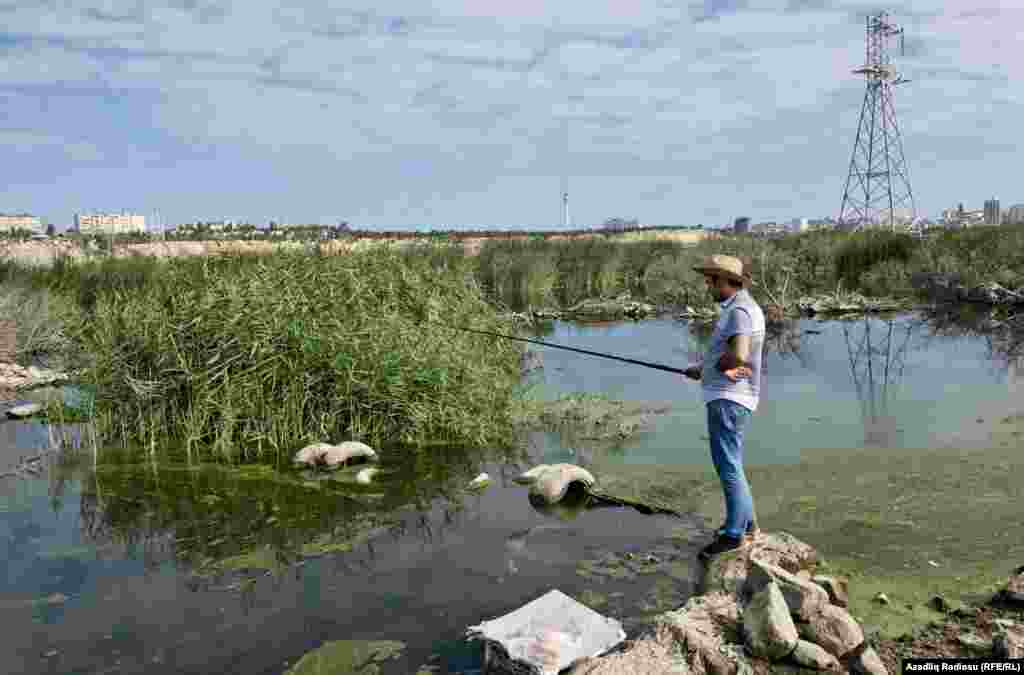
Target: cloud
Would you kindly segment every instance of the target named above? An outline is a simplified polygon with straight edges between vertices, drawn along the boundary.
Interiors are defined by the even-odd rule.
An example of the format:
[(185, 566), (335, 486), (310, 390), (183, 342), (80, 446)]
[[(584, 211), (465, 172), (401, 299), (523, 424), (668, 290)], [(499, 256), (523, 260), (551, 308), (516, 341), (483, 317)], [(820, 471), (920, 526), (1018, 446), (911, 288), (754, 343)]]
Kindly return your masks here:
[[(487, 221), (472, 209), (495, 207), (513, 219), (535, 222), (547, 211), (519, 193), (572, 175), (575, 217), (599, 221), (625, 199), (651, 209), (649, 219), (690, 209), (696, 222), (719, 212), (711, 201), (747, 199), (730, 210), (771, 209), (784, 185), (804, 215), (833, 210), (845, 175), (865, 85), (852, 71), (864, 60), (864, 16), (875, 7), (869, 0), (754, 0), (565, 2), (556, 9), (538, 0), (438, 0), (427, 5), (399, 0), (388, 5), (352, 0), (343, 8), (318, 0), (300, 3), (106, 0), (83, 0), (74, 10), (49, 2), (5, 3), (0, 38), (0, 93), (10, 126), (92, 144), (110, 167), (189, 165), (166, 186), (167, 194), (199, 191), (211, 205), (219, 198), (199, 177), (235, 172), (272, 186), (279, 175), (318, 177), (286, 202), (298, 212), (334, 213), (340, 198), (352, 211), (387, 221), (431, 213), (447, 221)], [(982, 155), (1010, 181), (1012, 148), (1024, 95), (1024, 56), (1015, 35), (1024, 10), (990, 2), (903, 0), (891, 17), (906, 27), (905, 54), (895, 54), (900, 70), (912, 82), (897, 89), (894, 101), (907, 148), (935, 148), (936, 166), (910, 171), (921, 199), (937, 199), (970, 183), (942, 177), (941, 163)], [(44, 175), (43, 163), (36, 173), (0, 177), (30, 195), (26, 175)], [(23, 136), (16, 145), (25, 162), (34, 161)], [(349, 189), (332, 188), (325, 176), (342, 176)], [(54, 154), (56, 143), (36, 138), (36, 146)], [(392, 209), (390, 193), (402, 190), (402, 206)], [(66, 188), (38, 183), (37, 195)]]

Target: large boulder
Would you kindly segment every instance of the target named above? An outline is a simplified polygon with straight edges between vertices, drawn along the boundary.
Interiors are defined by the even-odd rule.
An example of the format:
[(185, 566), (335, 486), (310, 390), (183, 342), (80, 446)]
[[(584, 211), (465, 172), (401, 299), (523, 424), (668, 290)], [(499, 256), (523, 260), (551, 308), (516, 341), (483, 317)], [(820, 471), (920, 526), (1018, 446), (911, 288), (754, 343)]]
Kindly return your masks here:
[(793, 662), (802, 667), (820, 671), (834, 671), (840, 668), (839, 661), (825, 649), (814, 643), (803, 640), (798, 640), (796, 645), (790, 656)]
[(1017, 568), (1009, 578), (1006, 587), (1000, 592), (1001, 600), (1012, 605), (1018, 605), (1024, 607), (1024, 565)]
[(733, 675), (750, 673), (752, 669), (749, 658), (745, 655), (740, 636), (740, 610), (736, 596), (719, 592), (715, 592), (691, 598), (682, 609), (664, 613), (657, 618), (656, 625), (663, 640), (666, 634), (673, 638), (678, 648), (685, 656), (690, 672), (696, 675), (707, 673), (714, 675)]
[(703, 578), (702, 590), (706, 592), (721, 592), (738, 595), (745, 583), (752, 559), (778, 567), (794, 575), (803, 570), (812, 570), (817, 563), (817, 553), (812, 547), (786, 532), (776, 533), (763, 533), (746, 547), (714, 557), (708, 565)]
[(846, 668), (851, 675), (889, 675), (885, 664), (872, 647), (864, 643), (845, 659)]
[(660, 627), (653, 635), (628, 643), (625, 649), (599, 658), (587, 658), (577, 661), (569, 672), (570, 675), (664, 675), (670, 673), (688, 673), (689, 669), (686, 660), (679, 654), (673, 634), (667, 627)]
[(752, 560), (746, 583), (743, 590), (744, 595), (752, 595), (762, 590), (772, 582), (777, 584), (790, 612), (805, 621), (818, 612), (822, 606), (829, 603), (827, 592), (817, 584), (790, 573), (780, 567), (758, 560)]
[(789, 609), (777, 583), (770, 579), (765, 585), (752, 594), (742, 613), (742, 629), (745, 644), (754, 656), (777, 660), (789, 655), (796, 648), (799, 637)]
[(819, 611), (806, 622), (802, 622), (797, 625), (800, 637), (820, 645), (838, 658), (846, 657), (864, 642), (864, 636), (862, 628), (852, 616), (844, 609), (827, 603)]
[(825, 575), (814, 575), (811, 580), (825, 590), (831, 603), (844, 608), (848, 607), (848, 579), (844, 577), (836, 577)]
[(1017, 624), (1000, 626), (995, 632), (993, 636), (992, 651), (993, 655), (1000, 658), (1024, 658), (1024, 626)]

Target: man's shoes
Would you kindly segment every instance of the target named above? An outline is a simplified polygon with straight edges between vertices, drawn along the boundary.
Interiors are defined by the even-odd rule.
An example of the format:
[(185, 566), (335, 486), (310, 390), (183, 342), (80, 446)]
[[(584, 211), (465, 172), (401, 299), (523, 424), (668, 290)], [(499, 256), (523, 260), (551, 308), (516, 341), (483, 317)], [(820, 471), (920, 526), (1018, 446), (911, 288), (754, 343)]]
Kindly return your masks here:
[(740, 537), (733, 537), (725, 534), (721, 534), (710, 544), (702, 549), (698, 555), (699, 560), (706, 562), (715, 556), (725, 552), (738, 549), (742, 547), (744, 543), (744, 539)]
[[(755, 541), (760, 534), (761, 530), (755, 523), (751, 522), (747, 527), (744, 536), (747, 541)], [(716, 529), (716, 536), (721, 536), (725, 534), (725, 525), (724, 523)]]

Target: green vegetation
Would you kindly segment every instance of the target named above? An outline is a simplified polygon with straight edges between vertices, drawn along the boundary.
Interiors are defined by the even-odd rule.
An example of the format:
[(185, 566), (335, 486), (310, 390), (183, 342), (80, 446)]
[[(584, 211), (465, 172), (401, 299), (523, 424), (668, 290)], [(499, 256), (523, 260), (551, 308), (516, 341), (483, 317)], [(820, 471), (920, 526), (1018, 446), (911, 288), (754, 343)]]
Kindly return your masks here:
[(519, 346), (444, 329), (446, 321), (501, 332), (506, 328), (483, 297), (464, 261), (445, 259), (441, 265), (422, 250), (404, 255), (382, 246), (353, 256), (324, 256), (282, 252), (274, 256), (223, 256), (154, 261), (150, 259), (107, 259), (101, 263), (59, 264), (49, 271), (25, 271), (22, 282), (70, 300), (73, 311), (63, 312), (64, 333), (80, 349), (80, 381), (96, 386), (95, 415), (101, 439), (150, 446), (181, 442), (189, 449), (229, 457), (263, 458), (290, 452), (309, 441), (363, 438), (375, 443), (446, 441), (481, 446), (510, 442), (509, 403), (517, 382)]
[(711, 252), (743, 257), (756, 282), (753, 292), (761, 303), (786, 307), (802, 296), (860, 290), (870, 295), (910, 296), (913, 272), (958, 271), (966, 284), (991, 279), (1018, 286), (1024, 266), (1024, 226), (1002, 226), (947, 233), (921, 240), (883, 232), (848, 234), (817, 232), (776, 239), (716, 235), (692, 245), (669, 239), (623, 240), (611, 235), (571, 239), (543, 237), (488, 239), (477, 255), (469, 255), (455, 238), (436, 236), (398, 246), (373, 246), (343, 255), (327, 255), (319, 246), (267, 256), (229, 255), (172, 259), (106, 257), (77, 263), (62, 257), (48, 270), (0, 262), (0, 308), (18, 319), (18, 358), (23, 364), (56, 353), (79, 368), (78, 380), (96, 387), (95, 414), (102, 442), (151, 446), (181, 442), (191, 451), (252, 459), (287, 454), (308, 441), (359, 438), (378, 443), (456, 442), (479, 446), (511, 443), (511, 404), (516, 397), (518, 344), (455, 332), (420, 321), (468, 325), (504, 333), (512, 330), (497, 312), (574, 304), (589, 298), (626, 295), (661, 304), (710, 305), (701, 277), (691, 267)]

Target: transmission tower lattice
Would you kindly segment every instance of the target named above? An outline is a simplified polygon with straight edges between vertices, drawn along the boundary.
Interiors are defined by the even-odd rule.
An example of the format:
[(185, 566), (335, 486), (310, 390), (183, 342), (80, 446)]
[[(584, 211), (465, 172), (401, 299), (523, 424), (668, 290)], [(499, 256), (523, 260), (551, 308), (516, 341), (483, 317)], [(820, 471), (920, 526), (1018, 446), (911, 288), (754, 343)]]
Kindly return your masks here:
[(852, 72), (865, 76), (866, 89), (839, 217), (840, 228), (855, 230), (878, 225), (887, 225), (894, 230), (898, 220), (914, 220), (915, 208), (899, 131), (893, 106), (893, 86), (910, 82), (897, 73), (889, 58), (889, 40), (898, 36), (902, 54), (904, 30), (889, 22), (887, 13), (883, 12), (866, 18), (866, 65)]

